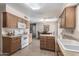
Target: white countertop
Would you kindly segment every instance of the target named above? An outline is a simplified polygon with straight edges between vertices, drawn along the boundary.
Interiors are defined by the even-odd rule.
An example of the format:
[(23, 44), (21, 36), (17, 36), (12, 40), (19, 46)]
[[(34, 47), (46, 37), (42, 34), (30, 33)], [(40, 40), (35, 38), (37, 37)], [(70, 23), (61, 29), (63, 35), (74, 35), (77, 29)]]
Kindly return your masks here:
[(2, 35), (2, 37), (16, 37), (27, 36), (29, 34), (20, 34), (16, 35)]
[(12, 36), (6, 35), (2, 35), (2, 37), (11, 37), (9, 38), (17, 37), (21, 37), (21, 35), (10, 35)]
[(40, 36), (55, 36), (52, 34), (40, 34)]
[(57, 41), (60, 47), (63, 52), (63, 54), (68, 55), (72, 55), (70, 56), (75, 55), (79, 55), (79, 41), (68, 39), (57, 39)]

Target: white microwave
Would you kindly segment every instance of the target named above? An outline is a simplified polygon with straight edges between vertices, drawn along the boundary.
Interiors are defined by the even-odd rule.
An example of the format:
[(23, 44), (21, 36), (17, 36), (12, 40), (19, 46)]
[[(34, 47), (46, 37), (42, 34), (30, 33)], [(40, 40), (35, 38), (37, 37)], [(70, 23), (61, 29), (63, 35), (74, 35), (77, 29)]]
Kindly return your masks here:
[(18, 28), (26, 28), (26, 24), (24, 23), (18, 22)]

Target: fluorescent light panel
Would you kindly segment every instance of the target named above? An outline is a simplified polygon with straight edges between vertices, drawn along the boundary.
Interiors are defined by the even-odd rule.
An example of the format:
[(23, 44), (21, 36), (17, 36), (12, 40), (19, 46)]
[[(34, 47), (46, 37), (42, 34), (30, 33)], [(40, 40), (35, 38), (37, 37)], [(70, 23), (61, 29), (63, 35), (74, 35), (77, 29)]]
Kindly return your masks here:
[(39, 10), (40, 8), (39, 4), (35, 3), (27, 3), (27, 7), (28, 6), (33, 10)]
[(42, 22), (44, 22), (47, 21), (45, 22), (50, 21), (57, 21), (58, 19), (58, 18), (46, 19), (43, 18), (39, 20)]

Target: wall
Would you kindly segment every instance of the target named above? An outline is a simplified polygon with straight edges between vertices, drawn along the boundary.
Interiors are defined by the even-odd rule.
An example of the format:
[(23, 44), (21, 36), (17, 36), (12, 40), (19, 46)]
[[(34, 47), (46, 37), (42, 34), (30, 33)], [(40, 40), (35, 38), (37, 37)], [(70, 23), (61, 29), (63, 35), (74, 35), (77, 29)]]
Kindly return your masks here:
[(24, 18), (24, 16), (28, 16), (19, 11), (15, 9), (8, 5), (6, 5), (6, 11), (10, 13), (20, 17), (24, 19), (29, 20), (29, 19)]
[(0, 11), (0, 55), (2, 52), (2, 13)]
[(40, 22), (40, 18), (30, 17), (30, 19), (31, 23), (35, 23)]
[(79, 31), (79, 6), (77, 6), (76, 11), (76, 31)]
[(56, 22), (52, 22), (48, 21), (50, 22), (40, 22), (36, 23), (36, 36), (37, 34), (36, 38), (38, 38), (38, 31), (41, 32), (43, 32), (44, 27), (43, 26), (44, 24), (48, 24), (49, 26), (49, 32), (51, 33), (55, 33), (56, 27)]
[(0, 12), (5, 12), (6, 11), (6, 7), (4, 3), (0, 3)]
[(6, 7), (4, 3), (0, 3), (0, 56), (2, 53), (2, 12), (5, 12), (6, 11)]

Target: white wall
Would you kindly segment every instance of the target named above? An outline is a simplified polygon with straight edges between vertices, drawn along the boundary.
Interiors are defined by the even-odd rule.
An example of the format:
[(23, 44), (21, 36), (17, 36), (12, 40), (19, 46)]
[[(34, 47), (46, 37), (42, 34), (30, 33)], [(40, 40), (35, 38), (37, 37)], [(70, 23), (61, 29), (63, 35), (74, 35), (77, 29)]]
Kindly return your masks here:
[(5, 12), (6, 11), (6, 7), (4, 3), (0, 3), (0, 12)]
[(23, 13), (15, 9), (9, 5), (8, 5), (4, 3), (0, 3), (0, 12), (8, 12), (15, 15), (24, 19), (28, 20), (30, 20), (29, 17), (27, 18), (29, 19), (27, 19), (23, 16), (27, 16), (26, 17), (28, 16), (26, 15)]
[(43, 32), (44, 27), (43, 26), (44, 24), (48, 24), (49, 26), (49, 31), (50, 33), (54, 33), (57, 27), (56, 26), (56, 22), (38, 22), (36, 25), (36, 34), (37, 36), (36, 37), (38, 38), (38, 31), (41, 32)]
[(40, 22), (40, 18), (36, 18), (30, 17), (30, 19), (31, 23), (35, 23)]
[(2, 12), (5, 12), (6, 11), (6, 7), (5, 4), (1, 3), (0, 4), (0, 54), (2, 54)]
[(79, 31), (79, 6), (77, 6), (76, 11), (76, 30)]
[(28, 20), (30, 20), (23, 17), (26, 16), (26, 17), (28, 16), (19, 11), (15, 9), (8, 5), (6, 5), (6, 11), (10, 13), (20, 17), (24, 19)]

